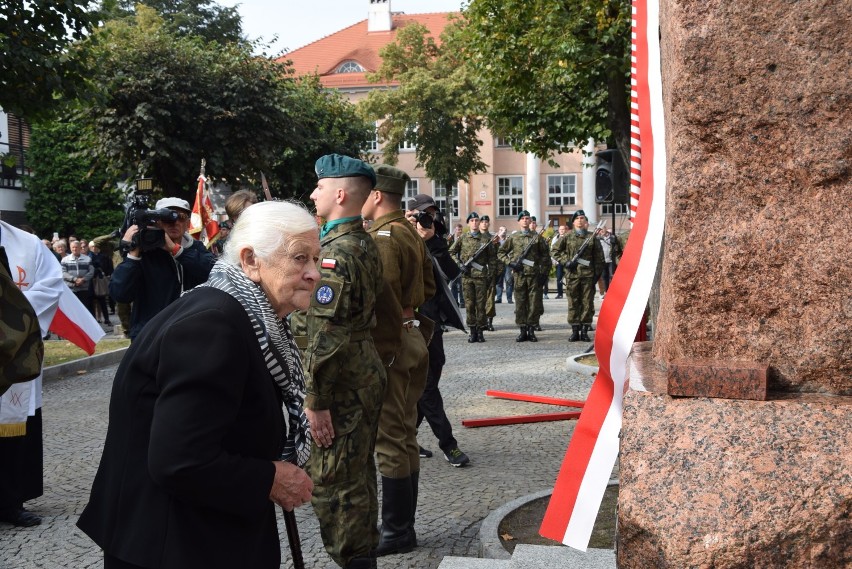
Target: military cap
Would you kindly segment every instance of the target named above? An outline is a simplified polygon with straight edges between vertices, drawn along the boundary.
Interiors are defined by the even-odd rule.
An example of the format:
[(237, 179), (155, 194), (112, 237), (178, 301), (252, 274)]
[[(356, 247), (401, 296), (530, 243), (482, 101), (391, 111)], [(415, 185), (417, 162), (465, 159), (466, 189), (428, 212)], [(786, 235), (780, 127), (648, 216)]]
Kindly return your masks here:
[(581, 209), (582, 210), (578, 210), (572, 214), (569, 225), (573, 225), (573, 224), (575, 220), (578, 216), (582, 216), (587, 217), (585, 212)]
[(518, 215), (517, 220), (520, 221), (522, 217), (526, 217), (525, 216), (529, 217), (530, 215), (529, 211), (525, 210), (523, 210), (518, 213)]
[(338, 154), (329, 154), (318, 159), (315, 164), (315, 170), (316, 174), (319, 179), (328, 178), (338, 178), (362, 176), (371, 180), (374, 187), (376, 183), (376, 174), (372, 167), (368, 164), (361, 160)]
[(482, 217), (481, 215), (480, 221), (486, 221), (490, 222), (490, 217), (487, 215), (483, 215)]
[(400, 169), (387, 165), (382, 164), (377, 166), (375, 170), (377, 180), (374, 188), (384, 192), (402, 195), (405, 191), (407, 182), (410, 181), (410, 176)]
[(536, 216), (531, 216), (531, 221), (536, 222), (537, 220)]
[(479, 217), (478, 213), (474, 211), (475, 212), (470, 212), (466, 220), (468, 222), (472, 219), (479, 219)]
[(438, 207), (433, 198), (426, 194), (417, 194), (415, 197), (408, 200), (407, 205), (408, 210), (413, 210), (426, 211), (430, 207), (434, 207), (437, 209)]

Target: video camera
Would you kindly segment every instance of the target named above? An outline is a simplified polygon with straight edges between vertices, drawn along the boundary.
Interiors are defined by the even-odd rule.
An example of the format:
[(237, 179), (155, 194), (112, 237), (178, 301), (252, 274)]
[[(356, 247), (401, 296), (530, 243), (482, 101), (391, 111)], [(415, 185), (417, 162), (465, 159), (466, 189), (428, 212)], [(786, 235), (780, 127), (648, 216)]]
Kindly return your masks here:
[(165, 231), (153, 225), (158, 221), (176, 221), (178, 217), (177, 212), (166, 208), (158, 209), (149, 209), (149, 204), (152, 198), (153, 187), (152, 179), (138, 179), (135, 189), (130, 191), (125, 205), (125, 219), (119, 232), (122, 237), (129, 228), (134, 225), (139, 226), (139, 231), (133, 236), (129, 246), (122, 244), (128, 251), (139, 248), (144, 252), (162, 248), (165, 244)]

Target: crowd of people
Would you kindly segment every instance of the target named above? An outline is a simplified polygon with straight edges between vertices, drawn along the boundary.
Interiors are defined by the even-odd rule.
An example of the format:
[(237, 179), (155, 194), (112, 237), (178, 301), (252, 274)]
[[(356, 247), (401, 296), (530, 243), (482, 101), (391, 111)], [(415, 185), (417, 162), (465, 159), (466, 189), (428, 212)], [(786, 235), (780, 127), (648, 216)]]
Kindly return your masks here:
[[(504, 293), (514, 308), (519, 342), (536, 342), (551, 268), (557, 266), (557, 297), (568, 296), (571, 340), (588, 339), (597, 279), (608, 284), (620, 253), (620, 241), (610, 234), (589, 230), (586, 215), (579, 210), (548, 244), (528, 211), (518, 213), (518, 230), (490, 232), (490, 218), (472, 211), (451, 235), (435, 200), (423, 193), (403, 202), (409, 176), (400, 169), (331, 153), (316, 161), (317, 184), (311, 195), (315, 213), (294, 202), (257, 202), (254, 192), (238, 191), (225, 204), (229, 219), (212, 251), (189, 235), (190, 205), (176, 196), (159, 199), (155, 208), (172, 210), (173, 216), (146, 228), (131, 225), (116, 243), (110, 237), (46, 241), (56, 258), (55, 277), (107, 324), (118, 306), (132, 343), (115, 376), (104, 452), (79, 527), (103, 549), (106, 568), (280, 566), (280, 552), (274, 510), (276, 504), (288, 511), (310, 501), (319, 522), (322, 540), (330, 557), (343, 568), (375, 568), (377, 557), (410, 551), (418, 545), (415, 527), (421, 460), (434, 454), (418, 444), (417, 433), (425, 418), (448, 465), (462, 468), (472, 461), (459, 447), (443, 405), (439, 384), (446, 361), (442, 336), (448, 328), (469, 329), (468, 343), (484, 342)], [(28, 490), (0, 507), (0, 519), (20, 526), (35, 525), (38, 517), (23, 509), (23, 502), (39, 494)], [(32, 426), (40, 440), (40, 421)]]

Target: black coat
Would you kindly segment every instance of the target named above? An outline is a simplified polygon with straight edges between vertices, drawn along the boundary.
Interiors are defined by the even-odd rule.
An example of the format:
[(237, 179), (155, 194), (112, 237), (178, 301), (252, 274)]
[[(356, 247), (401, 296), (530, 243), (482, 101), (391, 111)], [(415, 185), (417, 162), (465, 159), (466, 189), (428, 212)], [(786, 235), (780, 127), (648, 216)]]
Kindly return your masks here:
[(280, 550), (274, 506), (269, 497), (274, 475), (273, 461), (280, 451), (284, 426), (279, 392), (268, 372), (246, 311), (233, 297), (217, 289), (203, 288), (184, 296), (154, 318), (127, 351), (116, 374), (111, 397), (106, 442), (89, 501), (77, 525), (107, 553), (129, 563), (151, 568), (279, 568)]

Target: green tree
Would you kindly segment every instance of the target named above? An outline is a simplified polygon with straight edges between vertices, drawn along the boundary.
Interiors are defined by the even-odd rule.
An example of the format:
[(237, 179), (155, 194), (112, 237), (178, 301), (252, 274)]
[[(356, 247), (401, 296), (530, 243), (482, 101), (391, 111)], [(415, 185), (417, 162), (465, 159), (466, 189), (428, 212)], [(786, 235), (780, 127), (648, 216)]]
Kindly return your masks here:
[(475, 90), (470, 74), (460, 58), (460, 37), (458, 28), (452, 24), (445, 28), (440, 45), (430, 35), (427, 28), (419, 24), (410, 24), (398, 30), (396, 41), (381, 50), (382, 64), (379, 70), (368, 78), (372, 82), (399, 82), (396, 88), (374, 90), (359, 105), (361, 114), (370, 120), (382, 120), (378, 130), (379, 141), (383, 142), (383, 159), (392, 165), (397, 162), (399, 144), (410, 142), (416, 147), (417, 166), (425, 169), (429, 177), (451, 186), (461, 179), (468, 179), (471, 174), (484, 171), (486, 166), (479, 157), (479, 149), (482, 143), (477, 134), (484, 121), (476, 105)]
[(56, 105), (58, 95), (73, 96), (81, 82), (83, 63), (69, 48), (72, 42), (82, 39), (98, 21), (98, 13), (91, 8), (92, 3), (88, 0), (68, 0), (60, 2), (9, 0), (0, 3), (0, 106), (5, 110), (30, 119), (47, 114)]
[(243, 41), (241, 19), (237, 7), (228, 7), (222, 6), (211, 0), (105, 0), (104, 8), (108, 15), (108, 19), (133, 18), (136, 6), (140, 4), (153, 8), (164, 19), (169, 30), (179, 36), (196, 35), (207, 41), (216, 41), (220, 43), (231, 43)]
[(116, 230), (120, 227), (124, 215), (122, 195), (104, 173), (92, 169), (92, 163), (79, 152), (79, 127), (66, 113), (62, 119), (41, 121), (32, 127), (31, 144), (29, 152), (30, 165), (34, 175), (24, 180), (30, 196), (26, 205), (28, 219), (38, 234), (44, 236), (56, 231), (64, 236), (73, 235), (90, 239)]
[(150, 7), (140, 6), (134, 21), (113, 21), (94, 34), (89, 44), (93, 65), (89, 73), (90, 96), (83, 101), (79, 118), (85, 126), (85, 147), (100, 166), (113, 175), (146, 175), (154, 178), (165, 194), (192, 198), (201, 158), (206, 158), (209, 175), (230, 182), (238, 182), (259, 171), (268, 170), (280, 150), (296, 137), (298, 126), (294, 118), (299, 96), (287, 67), (264, 58), (252, 57), (248, 45), (207, 43), (195, 36), (176, 37)]
[(476, 76), (476, 90), (484, 102), (484, 111), (492, 130), (512, 139), (518, 149), (547, 158), (568, 142), (582, 143), (589, 138), (615, 142), (625, 162), (629, 164), (630, 134), (629, 93), (631, 16), (629, 0), (471, 0), (465, 11), (466, 59)]

